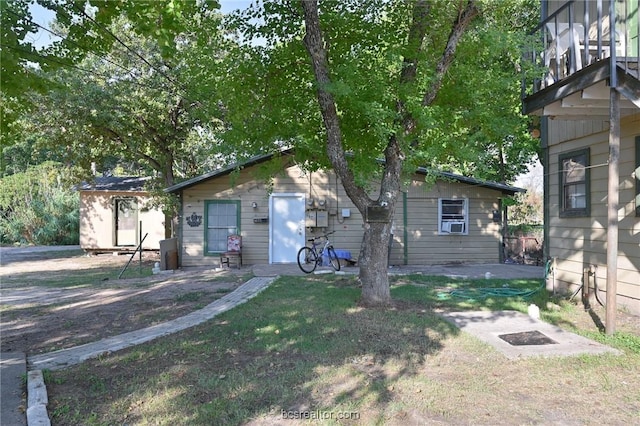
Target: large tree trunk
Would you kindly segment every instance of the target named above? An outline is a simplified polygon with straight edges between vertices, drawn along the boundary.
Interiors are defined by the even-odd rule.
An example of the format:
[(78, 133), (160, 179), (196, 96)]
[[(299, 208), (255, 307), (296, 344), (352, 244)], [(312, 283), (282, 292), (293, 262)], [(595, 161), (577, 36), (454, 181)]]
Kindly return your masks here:
[(362, 246), (359, 258), (360, 269), (359, 276), (362, 286), (362, 296), (361, 303), (366, 306), (388, 306), (391, 302), (390, 290), (388, 276), (388, 263), (389, 243), (391, 228), (391, 222), (385, 223), (366, 223)]
[(301, 3), (304, 11), (306, 32), (304, 42), (311, 59), (317, 84), (318, 101), (327, 134), (327, 153), (336, 173), (340, 178), (347, 194), (364, 217), (366, 217), (367, 208), (375, 206), (387, 208), (387, 215), (377, 219), (383, 221), (374, 224), (366, 223), (360, 258), (360, 277), (363, 287), (361, 303), (366, 306), (385, 306), (391, 303), (387, 273), (388, 261), (388, 244), (393, 208), (399, 191), (400, 173), (402, 166), (402, 157), (398, 142), (394, 137), (385, 151), (386, 162), (379, 200), (371, 200), (364, 188), (357, 185), (347, 162), (342, 142), (342, 134), (339, 126), (340, 122), (334, 97), (327, 87), (330, 83), (327, 53), (320, 28), (317, 2), (302, 0)]

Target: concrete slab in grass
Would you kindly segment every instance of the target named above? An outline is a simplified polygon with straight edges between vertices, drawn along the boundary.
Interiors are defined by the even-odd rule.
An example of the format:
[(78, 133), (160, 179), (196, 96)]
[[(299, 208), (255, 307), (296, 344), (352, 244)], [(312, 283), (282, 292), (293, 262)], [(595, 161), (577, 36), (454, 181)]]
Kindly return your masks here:
[[(622, 353), (615, 349), (557, 327), (516, 311), (472, 311), (470, 312), (457, 312), (443, 313), (439, 315), (463, 331), (468, 333), (491, 345), (508, 358), (513, 359), (528, 357), (574, 356), (585, 354), (602, 354), (609, 353), (618, 355)], [(528, 338), (521, 338), (519, 343), (513, 344), (508, 342), (518, 340), (516, 334), (520, 334)], [(531, 338), (533, 335), (548, 338)]]

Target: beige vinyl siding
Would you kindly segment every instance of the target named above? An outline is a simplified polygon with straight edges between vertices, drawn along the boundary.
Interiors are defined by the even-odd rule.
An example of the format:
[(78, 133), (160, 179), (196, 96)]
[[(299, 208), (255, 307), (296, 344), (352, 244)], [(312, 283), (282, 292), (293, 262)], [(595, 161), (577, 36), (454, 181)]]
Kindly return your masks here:
[(159, 241), (165, 237), (164, 224), (164, 214), (156, 209), (144, 209), (145, 205), (151, 201), (147, 193), (122, 191), (80, 191), (80, 207), (79, 211), (80, 219), (80, 247), (86, 251), (113, 250), (124, 249), (115, 245), (115, 222), (113, 200), (117, 198), (136, 198), (138, 207), (137, 218), (137, 239), (142, 231), (142, 236), (148, 234), (143, 243), (143, 250), (159, 250)]
[[(423, 175), (416, 175), (407, 189), (407, 227), (406, 232), (403, 194), (399, 195), (394, 218), (394, 240), (390, 257), (390, 264), (430, 264), (456, 262), (498, 262), (500, 250), (500, 225), (493, 222), (493, 210), (499, 209), (498, 200), (502, 193), (498, 191), (460, 183), (439, 181), (434, 184), (425, 184)], [(209, 180), (183, 191), (183, 216), (181, 220), (182, 243), (182, 265), (219, 266), (218, 256), (206, 256), (203, 252), (205, 234), (204, 223), (198, 227), (190, 227), (185, 219), (194, 213), (205, 217), (205, 202), (215, 200), (229, 200), (240, 201), (240, 232), (243, 238), (243, 263), (248, 264), (268, 263), (269, 257), (269, 223), (254, 223), (254, 218), (269, 217), (269, 194), (266, 187), (260, 180), (253, 177), (252, 168), (246, 168), (232, 180), (228, 175)], [(305, 228), (305, 239), (334, 231), (331, 239), (336, 250), (348, 250), (354, 260), (358, 259), (363, 235), (363, 218), (346, 194), (343, 187), (333, 172), (318, 171), (306, 173), (295, 166), (284, 169), (281, 175), (275, 176), (271, 188), (274, 195), (280, 193), (305, 193), (305, 199), (326, 200), (325, 208), (328, 213), (328, 228)], [(447, 198), (469, 198), (469, 235), (437, 235), (438, 197)], [(342, 209), (349, 209), (350, 217), (342, 217)], [(257, 205), (256, 210), (251, 206), (254, 201)]]
[[(601, 131), (561, 142), (559, 134), (583, 135), (589, 131), (600, 130), (600, 125), (584, 126), (589, 122), (575, 121), (557, 121), (550, 120), (549, 163), (547, 170), (550, 172), (548, 193), (549, 223), (549, 238), (548, 245), (550, 257), (557, 259), (556, 286), (573, 291), (582, 284), (584, 269), (592, 265), (597, 265), (596, 279), (601, 290), (606, 290), (607, 191), (608, 171), (608, 126), (604, 125)], [(619, 169), (620, 176), (619, 209), (618, 282), (618, 303), (637, 313), (640, 313), (640, 218), (635, 216), (635, 191), (633, 173), (635, 166), (635, 139), (640, 133), (640, 113), (621, 120), (621, 145)], [(562, 153), (581, 149), (590, 147), (591, 182), (591, 217), (559, 218), (558, 156)]]
[[(297, 191), (280, 190), (278, 185), (278, 192), (298, 192), (306, 194), (306, 199), (315, 199), (317, 207), (317, 200), (325, 200), (325, 209), (328, 214), (328, 228), (305, 228), (305, 239), (321, 235), (327, 232), (336, 231), (330, 237), (335, 250), (346, 250), (350, 252), (353, 259), (357, 260), (362, 242), (363, 228), (363, 221), (362, 216), (346, 194), (336, 175), (332, 172), (320, 171), (304, 174), (295, 166), (288, 172), (296, 176), (304, 176), (298, 179), (304, 182)], [(349, 209), (350, 217), (343, 218), (341, 214), (342, 209)]]
[(569, 142), (565, 150), (570, 151), (571, 142), (588, 136), (608, 131), (608, 121), (595, 121), (582, 120), (560, 121), (553, 120), (549, 130), (549, 139), (554, 141), (554, 143)]
[[(267, 263), (269, 258), (269, 222), (255, 224), (254, 219), (269, 218), (269, 196), (266, 185), (253, 177), (249, 171), (245, 171), (233, 182), (228, 175), (215, 180), (207, 181), (183, 192), (184, 208), (182, 224), (183, 246), (183, 265), (217, 265), (219, 261), (218, 256), (205, 256), (203, 252), (205, 233), (204, 227), (192, 228), (186, 222), (186, 217), (194, 213), (205, 216), (204, 206), (206, 201), (219, 200), (240, 200), (240, 232), (243, 238), (243, 263), (248, 264)], [(325, 207), (329, 214), (328, 228), (306, 228), (305, 239), (324, 234), (326, 232), (337, 231), (331, 236), (335, 249), (350, 250), (353, 258), (357, 259), (362, 238), (362, 218), (344, 192), (341, 185), (336, 185), (335, 175), (322, 172), (305, 173), (296, 166), (285, 169), (282, 174), (274, 177), (273, 186), (273, 194), (284, 193), (303, 193), (306, 199), (327, 200)], [(350, 208), (351, 217), (342, 219), (339, 215), (342, 208)], [(256, 210), (251, 206), (254, 201), (257, 205)]]
[[(204, 266), (219, 266), (219, 256), (204, 254), (206, 204), (208, 201), (227, 200), (240, 201), (240, 221), (239, 225), (240, 233), (243, 238), (243, 263), (250, 264), (256, 260), (261, 259), (264, 253), (268, 253), (268, 223), (257, 224), (253, 222), (254, 217), (268, 217), (268, 201), (266, 188), (264, 183), (255, 181), (247, 173), (242, 173), (238, 176), (224, 176), (216, 180), (210, 180), (188, 189), (183, 192), (183, 216), (181, 220), (182, 242), (182, 265), (187, 266), (197, 265)], [(203, 217), (202, 224), (197, 227), (190, 227), (185, 219), (193, 213)], [(252, 202), (256, 202), (258, 209), (253, 209)]]
[[(501, 241), (500, 224), (493, 222), (493, 210), (499, 210), (498, 198), (502, 195), (497, 191), (481, 187), (451, 182), (439, 181), (428, 183), (420, 176), (415, 176), (407, 193), (407, 240), (408, 264), (478, 263), (499, 262)], [(468, 199), (469, 226), (468, 235), (438, 235), (438, 202), (439, 198)]]

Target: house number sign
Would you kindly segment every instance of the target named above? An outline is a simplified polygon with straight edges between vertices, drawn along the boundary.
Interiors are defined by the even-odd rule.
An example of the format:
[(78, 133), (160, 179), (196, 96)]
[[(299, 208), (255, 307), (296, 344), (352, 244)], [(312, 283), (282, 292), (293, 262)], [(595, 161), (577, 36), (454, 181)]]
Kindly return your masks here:
[(194, 227), (198, 227), (201, 225), (202, 221), (202, 215), (197, 215), (194, 211), (191, 215), (186, 217), (186, 220), (189, 226)]

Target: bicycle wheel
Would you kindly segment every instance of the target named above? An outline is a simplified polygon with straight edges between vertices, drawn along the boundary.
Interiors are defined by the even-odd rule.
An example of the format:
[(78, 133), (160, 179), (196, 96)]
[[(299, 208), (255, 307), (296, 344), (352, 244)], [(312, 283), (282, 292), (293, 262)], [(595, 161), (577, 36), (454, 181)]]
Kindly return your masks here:
[(310, 248), (305, 246), (300, 249), (297, 256), (297, 261), (300, 268), (303, 272), (307, 273), (311, 273), (316, 269), (317, 263), (317, 255), (315, 251)]
[(340, 262), (334, 249), (333, 246), (329, 246), (331, 247), (328, 247), (328, 252), (329, 262), (334, 269), (334, 270), (339, 271), (340, 269)]

